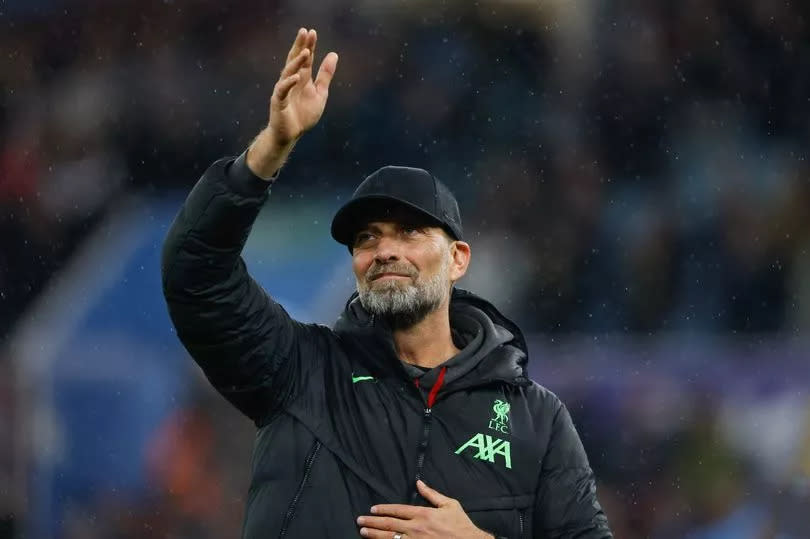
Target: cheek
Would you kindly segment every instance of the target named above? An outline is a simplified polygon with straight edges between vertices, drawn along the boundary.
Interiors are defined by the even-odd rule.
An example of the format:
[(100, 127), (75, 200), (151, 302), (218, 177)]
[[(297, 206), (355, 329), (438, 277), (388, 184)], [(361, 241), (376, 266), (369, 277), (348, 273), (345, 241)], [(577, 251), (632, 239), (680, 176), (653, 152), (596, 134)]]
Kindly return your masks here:
[(352, 263), (352, 267), (355, 275), (357, 279), (362, 279), (368, 270), (370, 266), (372, 261), (372, 257), (363, 253), (353, 255)]
[(425, 254), (426, 259), (430, 260), (430, 265), (436, 269), (440, 267), (450, 255), (446, 246), (442, 243), (435, 243), (430, 246), (430, 249)]

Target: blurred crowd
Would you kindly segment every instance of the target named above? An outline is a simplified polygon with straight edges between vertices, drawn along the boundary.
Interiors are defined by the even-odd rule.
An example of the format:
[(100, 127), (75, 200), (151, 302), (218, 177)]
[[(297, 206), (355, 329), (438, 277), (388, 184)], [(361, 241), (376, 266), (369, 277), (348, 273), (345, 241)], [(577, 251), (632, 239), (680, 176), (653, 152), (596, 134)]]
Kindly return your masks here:
[(648, 331), (689, 328), (745, 332), (806, 328), (810, 313), (808, 242), (810, 190), (806, 144), (810, 133), (810, 61), (806, 5), (749, 1), (483, 2), (324, 2), (308, 7), (295, 2), (119, 2), (37, 2), (9, 7), (0, 39), (2, 102), (0, 107), (1, 327), (6, 329), (88, 229), (124, 192), (188, 188), (213, 159), (240, 152), (266, 121), (268, 98), (296, 27), (306, 25), (320, 28), (319, 54), (336, 49), (342, 57), (325, 118), (301, 143), (278, 188), (305, 197), (348, 192), (365, 175), (386, 162), (428, 167), (459, 193), (477, 262), (479, 288), (494, 295), (529, 331)]
[[(750, 0), (481, 1), (235, 2), (167, 0), (160, 2), (42, 0), (4, 3), (0, 28), (0, 340), (84, 238), (130, 192), (158, 196), (172, 189), (187, 190), (213, 159), (241, 152), (266, 121), (269, 95), (298, 26), (319, 29), (318, 59), (331, 49), (341, 54), (325, 117), (299, 144), (273, 197), (344, 197), (366, 174), (387, 163), (427, 167), (457, 192), (474, 257), (469, 287), (490, 298), (528, 331), (548, 334), (696, 330), (723, 333), (805, 333), (810, 324), (810, 34), (807, 4)], [(742, 504), (743, 458), (717, 441), (715, 416), (696, 413), (679, 434), (643, 440), (630, 452), (611, 432), (589, 443), (611, 518), (623, 532), (618, 537), (675, 537)], [(212, 441), (233, 416), (216, 423), (206, 406), (173, 418), (156, 442), (154, 454), (213, 470), (201, 485), (187, 469), (154, 464), (156, 496), (139, 514), (129, 503), (106, 499), (65, 525), (75, 537), (227, 537), (241, 510), (244, 482), (228, 491), (225, 479), (247, 467), (248, 446), (217, 452)], [(681, 474), (709, 448), (722, 481)], [(618, 455), (645, 452), (651, 460), (630, 474), (621, 459), (600, 456), (610, 442)], [(677, 482), (678, 498), (658, 499), (660, 482)], [(214, 512), (197, 497), (222, 501)], [(587, 407), (577, 416), (587, 424)]]

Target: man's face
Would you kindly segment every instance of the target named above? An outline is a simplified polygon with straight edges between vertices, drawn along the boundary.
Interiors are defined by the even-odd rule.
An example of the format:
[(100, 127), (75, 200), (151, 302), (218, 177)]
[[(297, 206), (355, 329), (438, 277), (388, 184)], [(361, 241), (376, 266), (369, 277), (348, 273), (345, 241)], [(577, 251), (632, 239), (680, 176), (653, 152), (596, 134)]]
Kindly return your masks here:
[(353, 249), (353, 267), (361, 303), (369, 313), (388, 318), (395, 327), (409, 327), (420, 321), (448, 300), (452, 282), (461, 277), (466, 270), (467, 258), (462, 257), (462, 264), (458, 263), (455, 244), (463, 244), (462, 250), (468, 249), (465, 243), (452, 241), (440, 227), (421, 225), (406, 216), (395, 220), (372, 221), (356, 234)]

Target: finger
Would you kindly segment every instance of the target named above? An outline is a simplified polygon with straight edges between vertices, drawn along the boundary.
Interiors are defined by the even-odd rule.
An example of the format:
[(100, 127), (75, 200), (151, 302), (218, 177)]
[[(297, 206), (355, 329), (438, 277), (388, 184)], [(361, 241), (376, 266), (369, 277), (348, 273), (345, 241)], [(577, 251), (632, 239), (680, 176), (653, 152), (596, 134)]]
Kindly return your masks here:
[(371, 528), (364, 528), (366, 527), (360, 529), (360, 536), (371, 539), (392, 539), (395, 533), (400, 533), (403, 539), (407, 539), (410, 537), (408, 534), (398, 530), (379, 530)]
[(320, 65), (315, 84), (317, 91), (322, 95), (327, 95), (330, 84), (336, 70), (338, 59), (338, 55), (333, 52), (329, 52)]
[(417, 480), (417, 489), (424, 498), (437, 507), (442, 507), (457, 501), (452, 498), (450, 498), (427, 486), (422, 480)]
[(317, 41), (317, 32), (313, 29), (308, 32), (305, 44), (305, 46), (310, 52), (309, 58), (304, 62), (302, 75), (305, 82), (311, 80), (312, 72), (312, 68), (315, 50), (315, 46)]
[(359, 525), (366, 528), (378, 530), (383, 530), (403, 532), (410, 527), (407, 520), (389, 517), (367, 516), (362, 516), (357, 519), (358, 526)]
[(315, 54), (317, 39), (317, 33), (315, 29), (313, 29), (308, 32), (306, 44), (306, 48), (308, 48), (311, 54), (309, 65), (310, 67), (312, 64), (312, 60)]
[(306, 36), (308, 35), (305, 28), (299, 28), (295, 39), (286, 59), (285, 63), (289, 63), (289, 61), (297, 56), (303, 47), (305, 42)]
[(426, 509), (425, 507), (402, 504), (379, 504), (371, 507), (371, 512), (376, 516), (387, 516), (405, 519), (412, 519), (418, 517)]
[(274, 96), (278, 105), (282, 108), (285, 104), (290, 91), (298, 81), (301, 76), (297, 73), (281, 80), (275, 85)]
[(297, 56), (287, 63), (281, 74), (282, 79), (286, 78), (299, 71), (309, 55), (310, 54), (308, 49), (303, 49)]

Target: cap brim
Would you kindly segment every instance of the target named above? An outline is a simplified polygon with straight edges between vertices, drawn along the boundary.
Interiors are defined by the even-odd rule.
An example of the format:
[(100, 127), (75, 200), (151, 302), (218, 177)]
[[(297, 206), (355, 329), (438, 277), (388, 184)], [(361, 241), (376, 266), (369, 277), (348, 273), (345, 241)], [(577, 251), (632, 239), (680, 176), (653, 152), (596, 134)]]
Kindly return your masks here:
[(438, 217), (415, 205), (392, 196), (380, 195), (368, 195), (353, 199), (340, 208), (333, 218), (331, 229), (332, 237), (339, 243), (346, 245), (351, 249), (355, 234), (372, 220), (384, 220), (391, 210), (397, 208), (403, 208), (413, 212), (428, 223), (442, 228), (446, 228), (444, 224)]

